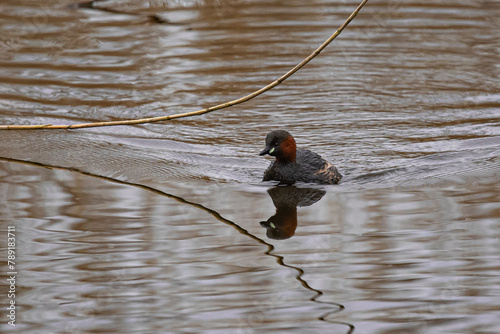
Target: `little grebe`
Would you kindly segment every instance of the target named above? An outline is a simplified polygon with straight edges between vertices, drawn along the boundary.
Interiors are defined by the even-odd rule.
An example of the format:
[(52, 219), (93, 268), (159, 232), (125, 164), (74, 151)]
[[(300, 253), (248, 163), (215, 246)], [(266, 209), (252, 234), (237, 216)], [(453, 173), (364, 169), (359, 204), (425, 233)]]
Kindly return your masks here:
[(341, 180), (342, 176), (334, 165), (325, 160), (319, 155), (307, 149), (296, 148), (296, 144), (294, 139), (287, 131), (281, 130), (276, 130), (269, 133), (266, 137), (266, 148), (259, 154), (262, 155), (268, 154), (276, 158), (267, 169), (264, 174), (263, 181), (268, 181), (275, 180), (285, 184), (292, 184), (296, 182), (300, 182), (326, 184), (336, 184)]

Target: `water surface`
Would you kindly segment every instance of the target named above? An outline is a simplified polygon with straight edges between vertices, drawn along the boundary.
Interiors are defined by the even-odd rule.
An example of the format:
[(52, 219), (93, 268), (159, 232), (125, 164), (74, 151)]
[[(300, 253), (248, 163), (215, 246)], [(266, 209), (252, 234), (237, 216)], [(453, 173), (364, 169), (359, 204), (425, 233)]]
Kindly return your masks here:
[[(495, 1), (407, 1), (397, 4), (371, 0), (344, 33), (315, 60), (277, 88), (247, 103), (199, 117), (163, 123), (76, 130), (0, 131), (1, 227), (16, 226), (18, 248), (17, 325), (14, 329), (2, 321), (1, 330), (28, 333), (484, 333), (500, 333), (500, 183), (499, 4)], [(356, 1), (158, 1), (100, 2), (96, 5), (112, 10), (76, 9), (70, 1), (20, 1), (3, 1), (0, 7), (0, 112), (2, 124), (62, 124), (158, 116), (195, 110), (238, 98), (275, 80), (321, 44), (356, 7)], [(334, 163), (345, 176), (341, 185), (320, 187), (308, 185), (284, 188), (259, 181), (269, 161), (259, 155), (267, 131), (283, 127), (293, 133), (299, 146), (312, 149)], [(0, 285), (3, 304), (8, 286)]]

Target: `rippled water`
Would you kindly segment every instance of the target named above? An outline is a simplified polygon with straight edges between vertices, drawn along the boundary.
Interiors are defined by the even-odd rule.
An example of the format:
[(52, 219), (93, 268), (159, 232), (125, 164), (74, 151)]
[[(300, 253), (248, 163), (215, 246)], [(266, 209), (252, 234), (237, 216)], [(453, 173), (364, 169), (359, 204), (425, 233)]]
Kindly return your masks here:
[[(500, 333), (500, 67), (499, 1), (406, 1), (402, 3), (370, 0), (360, 14), (333, 44), (305, 68), (273, 90), (246, 103), (199, 117), (161, 123), (76, 130), (0, 131), (1, 246), (5, 251), (7, 226), (17, 227), (17, 327), (8, 326), (3, 306), (0, 330), (37, 333)], [(40, 1), (19, 0), (0, 3), (0, 115), (2, 124), (64, 124), (157, 116), (195, 110), (238, 98), (271, 82), (304, 58), (335, 30), (357, 5), (357, 1), (105, 1), (94, 4), (107, 10), (75, 8), (72, 1)], [(346, 177), (339, 186), (276, 187), (260, 181), (269, 160), (258, 156), (268, 130), (286, 127), (302, 147), (310, 148), (332, 161)], [(7, 285), (0, 285), (2, 305), (7, 305)]]

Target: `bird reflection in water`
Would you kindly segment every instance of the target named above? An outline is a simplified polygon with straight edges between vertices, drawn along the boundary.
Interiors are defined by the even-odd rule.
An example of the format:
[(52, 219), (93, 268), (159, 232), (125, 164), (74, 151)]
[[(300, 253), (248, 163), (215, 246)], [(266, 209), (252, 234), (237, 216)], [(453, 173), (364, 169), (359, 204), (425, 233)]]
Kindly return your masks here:
[(274, 239), (287, 239), (293, 236), (297, 227), (297, 206), (309, 206), (317, 202), (325, 195), (326, 191), (316, 188), (301, 188), (293, 186), (276, 186), (268, 190), (268, 194), (271, 196), (273, 203), (276, 208), (276, 213), (266, 221), (260, 222), (261, 226), (267, 229), (266, 237)]

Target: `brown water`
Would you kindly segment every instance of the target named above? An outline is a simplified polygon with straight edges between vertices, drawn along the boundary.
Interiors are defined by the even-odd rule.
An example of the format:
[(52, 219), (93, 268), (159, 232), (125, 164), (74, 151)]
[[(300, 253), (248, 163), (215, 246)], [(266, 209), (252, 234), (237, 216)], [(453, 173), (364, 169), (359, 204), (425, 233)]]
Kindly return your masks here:
[[(34, 333), (500, 333), (500, 3), (496, 1), (416, 1), (392, 2), (371, 0), (344, 33), (313, 62), (277, 88), (250, 102), (200, 117), (164, 123), (65, 131), (0, 131), (1, 247), (6, 259), (6, 226), (15, 226), (17, 251), (16, 328), (7, 325), (7, 267), (2, 265), (0, 332)], [(329, 36), (356, 7), (357, 1), (148, 1), (100, 2), (98, 6), (142, 15), (131, 15), (67, 7), (72, 1), (3, 0), (0, 4), (0, 112), (2, 124), (60, 124), (147, 117), (190, 111), (238, 98), (274, 80), (297, 63)], [(342, 185), (323, 187), (278, 187), (259, 181), (269, 161), (258, 156), (268, 130), (288, 128), (300, 146), (311, 148), (336, 164), (345, 177)], [(153, 23), (147, 15), (156, 15), (171, 23)]]

